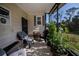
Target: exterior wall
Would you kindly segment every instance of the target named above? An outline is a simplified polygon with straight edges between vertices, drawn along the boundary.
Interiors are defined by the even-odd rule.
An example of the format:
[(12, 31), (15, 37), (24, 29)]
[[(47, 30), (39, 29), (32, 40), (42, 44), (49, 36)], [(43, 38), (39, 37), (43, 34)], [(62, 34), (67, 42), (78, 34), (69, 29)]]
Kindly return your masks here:
[[(20, 32), (22, 28), (21, 25), (21, 18), (22, 16), (26, 18), (28, 17), (26, 17), (27, 15), (27, 14), (14, 4), (0, 4), (0, 6), (4, 7), (4, 8), (9, 10), (10, 12), (10, 24), (7, 25), (9, 26), (5, 25), (0, 25), (0, 48), (3, 48), (7, 46), (13, 42), (16, 41), (16, 34), (19, 30)], [(4, 31), (4, 29), (5, 29), (5, 30)]]
[(34, 16), (29, 14), (27, 17), (28, 21), (28, 34), (32, 34), (34, 27)]
[[(34, 31), (36, 27), (40, 27), (40, 31), (42, 28), (42, 32), (44, 27), (42, 25), (40, 26), (34, 26), (34, 15), (30, 15), (29, 13), (26, 13), (15, 4), (7, 3), (5, 4), (0, 4), (0, 6), (2, 6), (4, 8), (9, 10), (10, 12), (10, 24), (6, 25), (1, 25), (0, 23), (0, 48), (3, 48), (9, 45), (18, 39), (16, 39), (16, 34), (18, 31), (22, 31), (21, 18), (22, 17), (26, 18), (28, 21), (28, 33), (31, 34), (33, 33), (33, 29)], [(5, 27), (5, 31), (4, 29)]]
[[(41, 25), (38, 25), (34, 26), (34, 15), (28, 15), (28, 17), (27, 17), (29, 21), (28, 22), (28, 28), (29, 34), (33, 34), (33, 30), (34, 32), (35, 30), (40, 31), (41, 35), (44, 29), (43, 21), (42, 20), (44, 19), (41, 19)], [(37, 29), (38, 27), (40, 29), (37, 30)], [(38, 15), (36, 16), (40, 16), (42, 15)]]

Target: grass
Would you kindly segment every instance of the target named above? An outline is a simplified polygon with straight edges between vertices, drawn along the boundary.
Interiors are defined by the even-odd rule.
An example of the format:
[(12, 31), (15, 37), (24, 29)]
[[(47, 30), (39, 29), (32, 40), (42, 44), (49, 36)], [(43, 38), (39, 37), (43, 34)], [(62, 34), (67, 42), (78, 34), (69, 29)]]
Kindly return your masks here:
[(74, 50), (79, 51), (79, 35), (75, 34), (67, 34), (69, 37), (69, 42), (68, 43), (70, 48)]

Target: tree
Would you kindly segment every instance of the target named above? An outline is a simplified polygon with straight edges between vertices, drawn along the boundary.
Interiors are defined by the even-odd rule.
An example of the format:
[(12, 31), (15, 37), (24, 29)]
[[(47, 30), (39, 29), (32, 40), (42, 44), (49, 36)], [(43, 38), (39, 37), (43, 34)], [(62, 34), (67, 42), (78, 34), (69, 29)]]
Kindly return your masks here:
[(79, 8), (73, 7), (67, 10), (66, 11), (66, 15), (68, 16), (64, 17), (69, 23), (71, 21), (73, 14), (74, 16), (75, 11), (79, 9)]
[[(79, 25), (78, 27), (79, 23), (79, 15), (75, 15), (72, 19), (72, 29), (75, 31), (79, 31)], [(75, 28), (75, 29), (74, 30), (74, 28)]]
[(67, 9), (65, 14), (67, 15), (63, 18), (66, 19), (65, 23), (69, 30), (70, 31), (72, 31), (73, 26), (72, 22), (72, 18), (73, 18), (76, 11), (77, 10), (79, 9), (79, 8), (75, 7), (70, 7), (72, 8)]

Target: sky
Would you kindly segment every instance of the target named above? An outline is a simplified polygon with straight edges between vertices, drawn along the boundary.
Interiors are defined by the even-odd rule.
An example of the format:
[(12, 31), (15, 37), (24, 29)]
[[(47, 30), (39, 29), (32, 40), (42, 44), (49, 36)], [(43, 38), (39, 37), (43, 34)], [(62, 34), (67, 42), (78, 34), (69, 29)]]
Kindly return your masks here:
[[(68, 3), (66, 4), (60, 8), (58, 12), (62, 14), (62, 16), (61, 20), (65, 19), (64, 18), (65, 15), (66, 17), (65, 13), (67, 9), (74, 7), (79, 8), (79, 3)], [(55, 11), (54, 14), (51, 15), (50, 19), (54, 21), (56, 21), (54, 17), (54, 16), (56, 13)], [(45, 22), (48, 22), (49, 18), (47, 16), (47, 21)]]

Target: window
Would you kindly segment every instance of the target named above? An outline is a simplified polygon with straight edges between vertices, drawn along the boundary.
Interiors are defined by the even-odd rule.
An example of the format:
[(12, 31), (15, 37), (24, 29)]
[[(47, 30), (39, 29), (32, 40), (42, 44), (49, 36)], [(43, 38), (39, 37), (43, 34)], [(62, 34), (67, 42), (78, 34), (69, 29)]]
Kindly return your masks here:
[(9, 11), (6, 9), (2, 7), (0, 7), (0, 22), (4, 24), (6, 24), (7, 20), (8, 22), (9, 16)]
[(41, 25), (41, 17), (37, 17), (37, 24), (40, 25)]
[(41, 24), (42, 22), (42, 16), (34, 16), (34, 26), (39, 25), (43, 25)]

